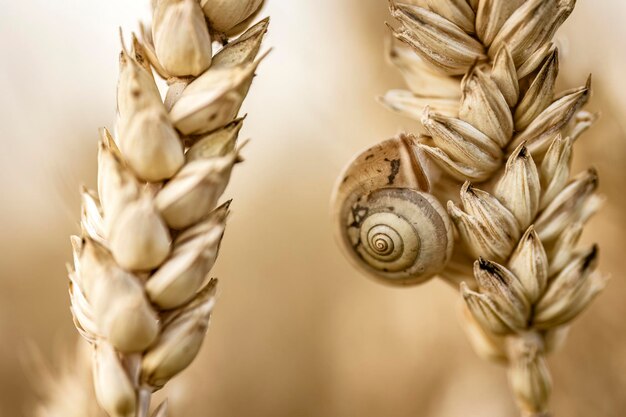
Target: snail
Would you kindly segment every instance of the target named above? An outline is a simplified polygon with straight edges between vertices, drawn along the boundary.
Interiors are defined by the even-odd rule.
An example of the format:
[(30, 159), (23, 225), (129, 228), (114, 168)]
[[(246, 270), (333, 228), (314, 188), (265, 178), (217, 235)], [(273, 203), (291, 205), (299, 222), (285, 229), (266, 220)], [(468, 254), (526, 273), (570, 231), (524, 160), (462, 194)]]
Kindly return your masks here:
[(422, 283), (441, 272), (452, 256), (454, 240), (452, 225), (445, 208), (430, 192), (430, 183), (412, 145), (413, 137), (402, 135), (395, 138), (383, 141), (360, 154), (348, 165), (335, 188), (332, 205), (336, 238), (353, 263), (370, 275), (387, 283), (403, 285)]

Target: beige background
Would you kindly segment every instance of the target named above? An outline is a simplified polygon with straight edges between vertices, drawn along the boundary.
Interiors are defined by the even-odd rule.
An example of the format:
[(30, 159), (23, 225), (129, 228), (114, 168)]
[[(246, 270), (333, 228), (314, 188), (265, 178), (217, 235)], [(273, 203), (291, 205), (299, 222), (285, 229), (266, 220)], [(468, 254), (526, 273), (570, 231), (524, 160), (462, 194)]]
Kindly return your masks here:
[[(327, 201), (335, 178), (352, 153), (415, 124), (387, 112), (373, 98), (402, 83), (383, 58), (384, 21), (388, 19), (385, 0), (268, 0), (263, 14), (273, 17), (266, 45), (275, 49), (260, 69), (244, 110), (249, 113), (242, 136), (254, 139), (245, 150), (246, 163), (239, 166), (225, 196), (234, 198), (233, 213), (214, 275), (221, 278), (220, 299), (201, 358), (170, 387), (175, 416), (448, 417), (514, 415), (503, 370), (474, 356), (456, 319), (458, 295), (439, 281), (408, 289), (387, 288), (362, 277), (347, 264), (332, 240)], [(74, 346), (75, 334), (69, 313), (64, 263), (70, 258), (68, 235), (77, 230), (79, 183), (94, 185), (97, 127), (113, 126), (118, 44), (117, 25), (133, 30), (138, 16), (147, 17), (147, 0), (0, 2), (0, 191), (0, 417), (28, 415), (34, 406), (36, 377), (30, 370), (30, 347), (34, 345), (53, 363)], [(596, 90), (591, 107), (603, 111), (602, 121), (579, 143), (575, 164), (581, 169), (592, 163), (600, 170), (602, 191), (610, 198), (607, 207), (589, 226), (584, 241), (601, 243), (602, 269), (614, 276), (607, 290), (573, 328), (568, 345), (549, 362), (555, 378), (553, 408), (558, 416), (622, 417), (626, 409), (626, 287), (622, 272), (624, 266), (626, 127), (626, 50), (624, 46), (626, 7), (619, 0), (605, 1), (581, 0), (564, 30), (563, 88), (579, 84), (593, 71)]]

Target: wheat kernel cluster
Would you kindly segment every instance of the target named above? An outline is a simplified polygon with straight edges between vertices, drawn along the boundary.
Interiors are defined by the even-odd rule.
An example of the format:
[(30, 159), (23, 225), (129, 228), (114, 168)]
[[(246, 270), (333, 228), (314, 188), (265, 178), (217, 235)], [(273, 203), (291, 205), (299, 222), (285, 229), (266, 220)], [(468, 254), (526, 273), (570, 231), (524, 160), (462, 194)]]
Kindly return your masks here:
[[(250, 26), (263, 0), (157, 0), (152, 3), (153, 13), (151, 26), (142, 26), (140, 39), (133, 34), (130, 48), (122, 43), (117, 90), (117, 123), (114, 136), (103, 128), (98, 148), (98, 177), (97, 192), (84, 188), (82, 194), (81, 234), (71, 238), (75, 261), (69, 269), (71, 308), (77, 330), (92, 346), (95, 391), (98, 402), (110, 417), (167, 417), (167, 402), (150, 411), (150, 396), (191, 363), (201, 348), (215, 301), (216, 280), (208, 277), (217, 257), (231, 203), (218, 204), (234, 167), (240, 160), (237, 138), (243, 122), (238, 114), (260, 60), (256, 58), (269, 23), (267, 19)], [(163, 100), (155, 79), (155, 73), (167, 82), (168, 90)]]
[(597, 271), (598, 247), (578, 248), (578, 242), (587, 221), (602, 206), (603, 198), (597, 193), (598, 176), (594, 168), (571, 175), (573, 145), (598, 117), (583, 109), (591, 94), (591, 76), (580, 87), (555, 92), (559, 66), (559, 49), (552, 37), (574, 9), (575, 0), (391, 0), (389, 8), (394, 19), (388, 44), (388, 60), (401, 71), (408, 89), (389, 90), (380, 100), (387, 108), (421, 122), (420, 131), (381, 142), (354, 158), (340, 179), (334, 196), (336, 234), (351, 262), (367, 273), (389, 284), (416, 284), (438, 275), (461, 290), (463, 326), (478, 355), (506, 365), (511, 389), (523, 416), (548, 416), (552, 384), (545, 357), (562, 346), (570, 325), (604, 287), (607, 278)]

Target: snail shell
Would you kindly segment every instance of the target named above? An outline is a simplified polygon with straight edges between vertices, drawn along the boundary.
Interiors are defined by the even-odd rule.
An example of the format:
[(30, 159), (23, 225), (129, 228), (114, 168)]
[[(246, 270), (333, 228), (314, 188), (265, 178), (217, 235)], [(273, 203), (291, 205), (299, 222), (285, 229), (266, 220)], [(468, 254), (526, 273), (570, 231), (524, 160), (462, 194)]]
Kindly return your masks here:
[(401, 136), (380, 143), (360, 154), (349, 164), (335, 189), (333, 200), (334, 219), (337, 238), (352, 262), (369, 274), (386, 282), (401, 285), (422, 283), (443, 270), (452, 255), (454, 239), (451, 222), (445, 209), (434, 196), (428, 193), (430, 187), (428, 179), (412, 147), (413, 136)]

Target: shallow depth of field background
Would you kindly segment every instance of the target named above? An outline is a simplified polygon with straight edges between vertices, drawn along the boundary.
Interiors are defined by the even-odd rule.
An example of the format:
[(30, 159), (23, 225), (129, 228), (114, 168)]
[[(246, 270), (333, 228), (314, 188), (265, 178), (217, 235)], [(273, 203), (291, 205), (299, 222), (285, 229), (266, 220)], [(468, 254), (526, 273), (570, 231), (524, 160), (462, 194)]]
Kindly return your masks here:
[[(243, 111), (249, 113), (241, 138), (253, 138), (244, 153), (247, 162), (237, 167), (225, 196), (234, 198), (233, 211), (214, 275), (221, 279), (220, 296), (209, 333), (199, 359), (168, 387), (174, 416), (197, 417), (407, 417), (514, 416), (503, 368), (478, 359), (471, 349), (457, 320), (458, 300), (456, 292), (436, 280), (419, 287), (399, 289), (385, 287), (363, 277), (347, 264), (332, 239), (328, 201), (335, 178), (352, 154), (403, 129), (414, 129), (416, 125), (383, 109), (373, 97), (403, 84), (395, 71), (383, 59), (384, 21), (388, 19), (385, 0), (267, 0), (263, 14), (273, 18), (265, 45), (275, 49), (261, 67)], [(97, 127), (114, 125), (119, 24), (128, 32), (136, 27), (136, 18), (148, 18), (148, 0), (92, 2), (74, 0), (15, 2), (1, 0), (0, 35), (0, 326), (0, 417), (30, 415), (37, 398), (33, 386), (39, 378), (31, 372), (30, 351), (34, 345), (48, 362), (58, 366), (76, 345), (77, 334), (71, 325), (64, 265), (70, 258), (69, 235), (77, 230), (79, 183), (95, 186)], [(574, 164), (580, 170), (593, 163), (601, 174), (601, 190), (609, 198), (606, 208), (590, 224), (583, 240), (601, 244), (601, 268), (614, 276), (607, 289), (573, 326), (567, 346), (549, 361), (555, 382), (552, 406), (556, 416), (618, 417), (626, 413), (626, 293), (624, 247), (626, 240), (626, 49), (624, 45), (626, 8), (620, 0), (582, 0), (562, 31), (561, 89), (579, 85), (593, 71), (595, 87), (591, 108), (602, 112), (602, 121), (579, 141)]]

